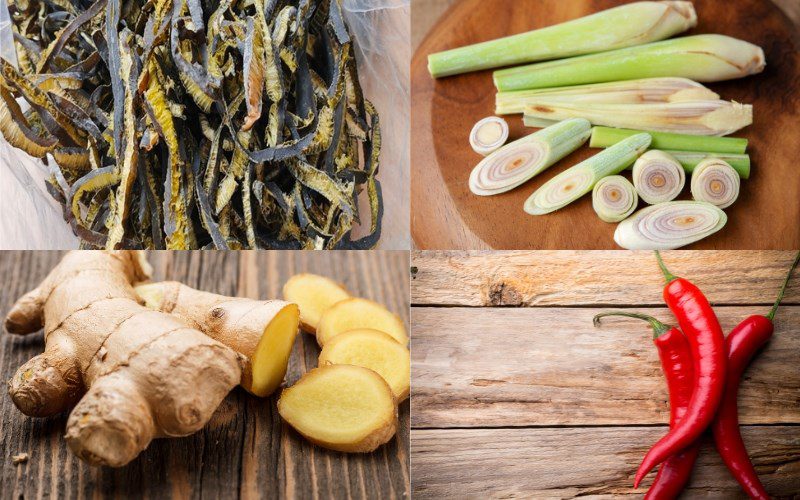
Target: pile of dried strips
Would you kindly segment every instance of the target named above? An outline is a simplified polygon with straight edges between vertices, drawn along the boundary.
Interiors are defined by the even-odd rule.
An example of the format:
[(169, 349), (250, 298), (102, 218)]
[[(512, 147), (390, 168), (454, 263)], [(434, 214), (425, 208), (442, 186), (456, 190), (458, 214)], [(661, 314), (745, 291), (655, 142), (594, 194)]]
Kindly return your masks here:
[[(40, 159), (52, 154), (49, 190), (64, 206), (64, 215), (86, 248), (371, 248), (378, 242), (382, 212), (381, 190), (377, 179), (380, 138), (377, 112), (361, 93), (351, 39), (337, 0), (136, 0), (124, 2), (117, 0), (12, 0), (10, 7), (19, 70), (0, 58), (0, 130), (11, 144)], [(365, 186), (370, 202), (371, 233), (353, 242), (351, 228), (360, 221), (356, 198)], [(14, 99), (22, 96), (32, 107), (24, 113)]]

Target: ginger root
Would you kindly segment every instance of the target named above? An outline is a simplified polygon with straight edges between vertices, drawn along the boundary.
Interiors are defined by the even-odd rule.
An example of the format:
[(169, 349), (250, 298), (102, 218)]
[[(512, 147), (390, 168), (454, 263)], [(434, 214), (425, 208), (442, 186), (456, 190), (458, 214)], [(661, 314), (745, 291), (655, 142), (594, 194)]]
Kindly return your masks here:
[(197, 290), (177, 282), (161, 282), (136, 285), (135, 290), (149, 308), (176, 315), (212, 338), (233, 349), (247, 358), (241, 384), (244, 389), (257, 396), (264, 397), (269, 396), (280, 386), (286, 372), (290, 355), (298, 330), (299, 317), (302, 313), (295, 304), (277, 300), (262, 301), (244, 298), (230, 297)]
[(402, 402), (408, 397), (410, 386), (410, 354), (408, 349), (390, 336), (380, 331), (367, 329), (348, 331), (338, 335), (327, 342), (321, 352), (318, 359), (319, 366), (324, 366), (328, 364), (336, 364), (355, 365), (371, 369), (380, 375), (389, 385), (397, 402)]
[(15, 405), (28, 416), (43, 417), (65, 411), (75, 405), (67, 421), (66, 440), (71, 450), (83, 460), (96, 465), (122, 466), (130, 462), (156, 437), (189, 435), (203, 427), (226, 395), (242, 378), (242, 356), (174, 316), (149, 309), (142, 305), (131, 284), (148, 278), (149, 268), (141, 253), (128, 251), (109, 252), (76, 251), (68, 253), (37, 288), (20, 298), (7, 315), (5, 326), (9, 333), (30, 334), (44, 327), (45, 351), (22, 365), (9, 383), (9, 393)]
[(344, 452), (370, 452), (391, 439), (397, 431), (397, 409), (391, 389), (380, 375), (366, 368), (348, 365), (327, 365), (309, 371), (293, 386), (283, 391), (278, 402), (278, 410), (283, 419), (308, 440), (320, 446)]
[(316, 334), (318, 344), (322, 347), (331, 339), (344, 332), (357, 329), (373, 329), (386, 333), (404, 346), (408, 345), (408, 337), (402, 320), (397, 315), (392, 313), (380, 304), (363, 298), (351, 298), (338, 302), (326, 310), (321, 317)]
[(302, 329), (315, 335), (321, 317), (326, 310), (339, 301), (350, 298), (350, 294), (343, 286), (328, 278), (313, 274), (303, 273), (292, 276), (283, 286), (283, 293), (285, 300), (298, 304), (300, 309), (300, 320)]

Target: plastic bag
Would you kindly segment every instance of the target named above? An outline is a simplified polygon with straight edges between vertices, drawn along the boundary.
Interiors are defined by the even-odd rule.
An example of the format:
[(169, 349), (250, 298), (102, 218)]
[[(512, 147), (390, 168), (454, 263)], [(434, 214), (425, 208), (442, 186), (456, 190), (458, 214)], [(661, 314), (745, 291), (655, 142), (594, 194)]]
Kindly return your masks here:
[[(410, 244), (409, 227), (409, 116), (410, 102), (409, 79), (410, 44), (410, 0), (342, 0), (344, 14), (354, 40), (360, 76), (366, 97), (374, 103), (380, 114), (383, 144), (379, 179), (382, 185), (385, 205), (382, 236), (378, 247), (385, 249), (408, 249)], [(42, 162), (11, 146), (0, 136), (0, 249), (66, 249), (78, 247), (78, 240), (64, 221), (61, 206), (46, 192), (45, 181), (49, 174), (46, 166)], [(0, 0), (0, 23), (5, 6), (5, 0)], [(362, 213), (369, 214), (369, 209), (365, 208)], [(0, 42), (4, 32), (0, 28)]]

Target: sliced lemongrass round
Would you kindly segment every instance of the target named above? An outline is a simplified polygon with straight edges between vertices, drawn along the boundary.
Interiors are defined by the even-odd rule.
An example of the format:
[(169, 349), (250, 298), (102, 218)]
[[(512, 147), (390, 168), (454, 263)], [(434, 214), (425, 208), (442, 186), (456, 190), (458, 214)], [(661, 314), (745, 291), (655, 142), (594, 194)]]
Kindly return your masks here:
[(636, 190), (632, 183), (624, 177), (620, 175), (612, 175), (601, 179), (595, 184), (592, 193), (593, 207), (600, 219), (606, 222), (618, 222), (628, 217), (636, 208), (638, 202), (638, 198)]
[(507, 144), (485, 158), (472, 170), (469, 181), (470, 190), (476, 195), (485, 196), (494, 195), (508, 191), (527, 181), (579, 147), (587, 141), (591, 133), (591, 126), (587, 120), (579, 118), (563, 121)]
[(489, 116), (477, 122), (472, 129), (470, 135), (469, 140), (473, 150), (481, 155), (485, 156), (495, 151), (504, 145), (508, 138), (509, 133), (508, 124), (504, 119), (494, 116)]
[(649, 146), (651, 138), (648, 134), (642, 133), (627, 138), (574, 166), (562, 172), (545, 183), (528, 198), (524, 205), (525, 212), (534, 215), (543, 215), (557, 210), (573, 202), (592, 190), (596, 183), (607, 176), (617, 174), (632, 164)]
[(650, 150), (641, 155), (634, 164), (632, 174), (633, 184), (642, 200), (649, 204), (654, 204), (671, 201), (679, 195), (685, 184), (685, 172), (681, 164), (669, 154), (658, 150)]
[(638, 211), (618, 225), (613, 239), (620, 247), (631, 250), (663, 250), (680, 248), (710, 236), (723, 228), (727, 221), (727, 216), (721, 209), (709, 203), (694, 201), (672, 201), (650, 206)]
[(694, 199), (710, 203), (722, 209), (728, 207), (735, 202), (739, 195), (740, 189), (740, 177), (734, 168), (726, 162), (717, 158), (710, 158), (700, 162), (693, 171), (691, 181), (691, 192)]

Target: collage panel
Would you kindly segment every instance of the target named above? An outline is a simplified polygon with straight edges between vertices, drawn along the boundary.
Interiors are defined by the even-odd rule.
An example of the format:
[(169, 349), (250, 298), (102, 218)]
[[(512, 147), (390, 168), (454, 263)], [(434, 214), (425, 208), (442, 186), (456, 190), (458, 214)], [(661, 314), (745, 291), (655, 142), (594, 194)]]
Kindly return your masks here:
[[(419, 251), (412, 254), (412, 412), (411, 449), (412, 497), (417, 498), (643, 498), (695, 498), (794, 498), (800, 485), (796, 464), (800, 451), (800, 375), (796, 367), (800, 343), (800, 275), (793, 273), (774, 317), (771, 308), (799, 255), (793, 251), (675, 251), (662, 254), (665, 267), (680, 278), (667, 284), (655, 256), (649, 252), (605, 251), (515, 251), (511, 252)], [(691, 417), (697, 437), (634, 488), (635, 478), (648, 449), (661, 438)], [(693, 395), (703, 392), (707, 404), (727, 383), (718, 415), (697, 413)], [(709, 344), (707, 332), (697, 334), (702, 345), (686, 344), (695, 333), (690, 326), (717, 319), (720, 323)], [(707, 363), (726, 363), (727, 373), (691, 378), (692, 370), (705, 372)], [(707, 306), (699, 308), (704, 293)], [(672, 303), (673, 293), (682, 303)]]
[[(0, 270), (7, 284), (0, 292), (0, 313), (5, 319), (0, 368), (3, 379), (10, 381), (8, 394), (0, 398), (2, 421), (0, 488), (4, 497), (113, 498), (405, 498), (409, 497), (408, 316), (408, 252), (399, 251), (347, 252), (150, 252), (145, 259), (133, 252), (0, 252)], [(316, 291), (336, 288), (344, 303), (369, 304), (359, 316), (343, 310), (328, 319), (312, 314), (330, 298)], [(46, 340), (36, 333), (43, 321), (35, 307), (43, 308)], [(38, 305), (31, 291), (50, 294)], [(393, 337), (369, 327), (389, 329)], [(395, 329), (381, 327), (390, 318)]]

